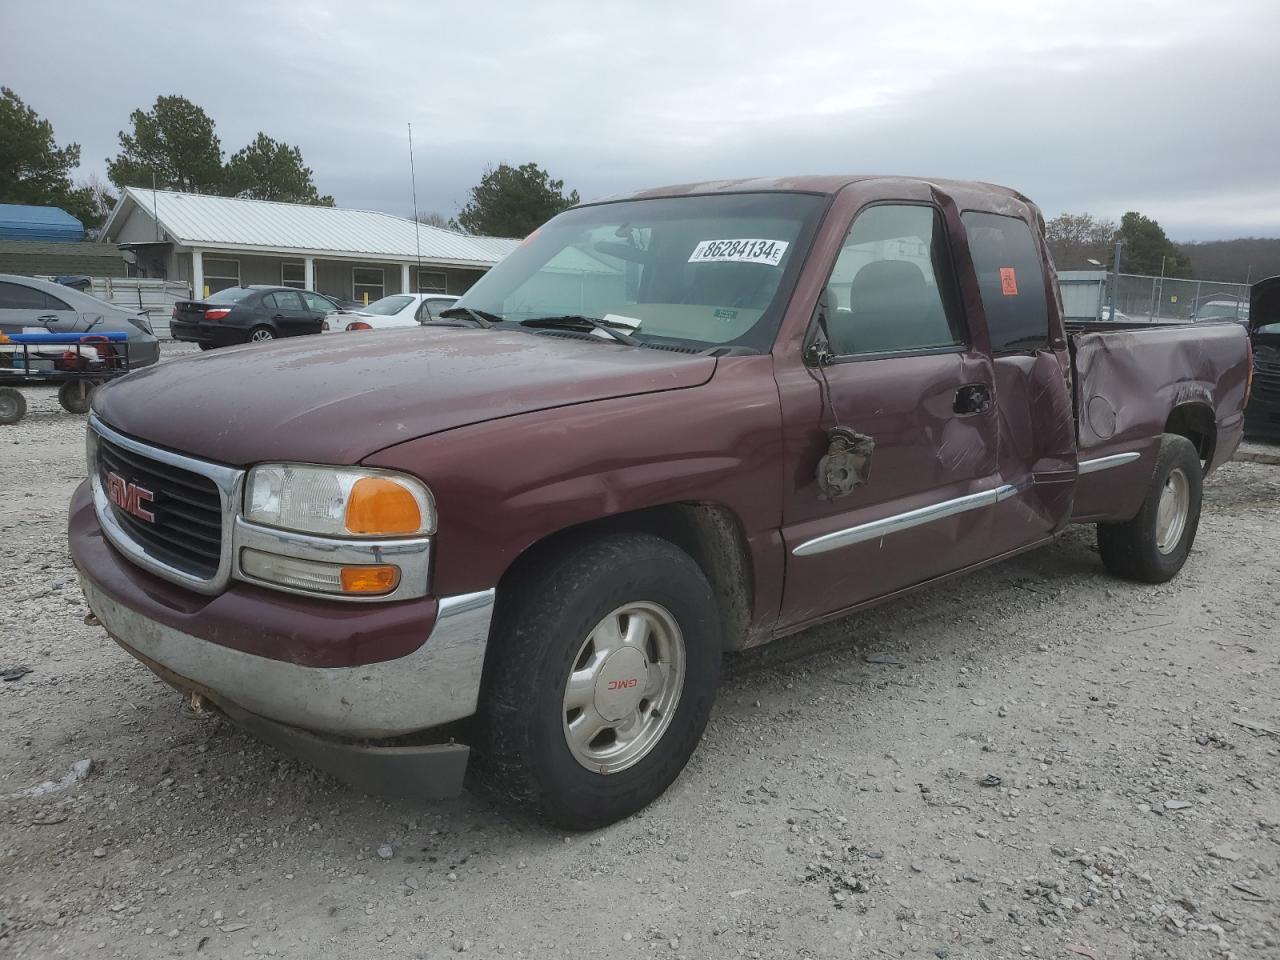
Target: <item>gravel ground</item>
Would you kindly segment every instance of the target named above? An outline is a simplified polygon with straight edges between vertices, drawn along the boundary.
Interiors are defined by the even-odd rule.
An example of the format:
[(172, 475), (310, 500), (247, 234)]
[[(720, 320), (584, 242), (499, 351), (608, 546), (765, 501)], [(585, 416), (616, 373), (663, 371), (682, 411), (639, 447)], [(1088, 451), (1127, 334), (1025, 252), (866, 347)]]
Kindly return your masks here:
[(270, 750), (220, 720), (184, 717), (178, 697), (91, 626), (64, 546), (64, 507), (82, 472), (84, 419), (61, 412), (51, 394), (32, 393), (28, 420), (0, 431), (0, 557), (10, 574), (0, 607), (0, 667), (32, 670), (0, 687), (0, 954), (18, 957), (441, 957), (464, 951), (482, 957), (1089, 957), (1280, 957), (1280, 647), (1280, 468), (1257, 463), (1231, 463), (1211, 481), (1196, 551), (1179, 579), (1161, 588), (1114, 581), (1103, 573), (1088, 529), (1072, 532), (1052, 547), (734, 660), (708, 732), (690, 767), (667, 795), (642, 814), (595, 834), (563, 836), (474, 794), (429, 805), (364, 797)]

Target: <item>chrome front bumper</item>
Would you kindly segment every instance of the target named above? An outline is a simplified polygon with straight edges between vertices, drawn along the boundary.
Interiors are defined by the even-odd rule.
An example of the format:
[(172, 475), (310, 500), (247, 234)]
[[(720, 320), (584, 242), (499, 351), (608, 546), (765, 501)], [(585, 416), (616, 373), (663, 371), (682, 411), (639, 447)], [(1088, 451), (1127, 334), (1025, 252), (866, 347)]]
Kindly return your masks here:
[(208, 692), (216, 703), (227, 701), (249, 713), (302, 730), (348, 738), (386, 738), (425, 730), (471, 716), (476, 709), (495, 595), (494, 589), (441, 599), (436, 620), (425, 643), (405, 657), (353, 667), (312, 667), (250, 654), (196, 637), (151, 619), (112, 599), (82, 573), (80, 582), (89, 606), (113, 638), (130, 650), (190, 683), (191, 690)]

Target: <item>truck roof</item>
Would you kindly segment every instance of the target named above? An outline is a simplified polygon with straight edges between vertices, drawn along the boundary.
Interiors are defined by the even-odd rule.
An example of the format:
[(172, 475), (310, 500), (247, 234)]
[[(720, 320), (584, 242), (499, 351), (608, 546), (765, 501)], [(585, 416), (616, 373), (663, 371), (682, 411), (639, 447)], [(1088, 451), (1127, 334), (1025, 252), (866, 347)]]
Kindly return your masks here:
[(945, 178), (860, 174), (808, 175), (777, 177), (729, 179), (694, 182), (651, 188), (631, 193), (610, 196), (582, 205), (630, 200), (702, 194), (764, 192), (791, 192), (830, 195), (853, 183), (873, 180), (890, 181), (905, 181), (930, 185), (945, 193), (988, 194), (993, 198), (1014, 199), (1030, 204), (1030, 200), (1019, 192), (1007, 187), (979, 181), (968, 181)]

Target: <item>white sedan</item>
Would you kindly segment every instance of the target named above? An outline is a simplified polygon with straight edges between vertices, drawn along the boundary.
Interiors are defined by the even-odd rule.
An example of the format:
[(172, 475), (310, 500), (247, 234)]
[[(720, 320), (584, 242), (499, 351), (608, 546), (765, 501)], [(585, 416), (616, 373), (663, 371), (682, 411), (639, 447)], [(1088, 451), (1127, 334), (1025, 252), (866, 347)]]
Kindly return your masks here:
[(459, 298), (454, 295), (433, 294), (395, 294), (384, 297), (358, 310), (332, 314), (327, 318), (326, 330), (330, 332), (344, 331), (377, 330), (414, 327), (438, 316), (439, 312), (452, 306)]

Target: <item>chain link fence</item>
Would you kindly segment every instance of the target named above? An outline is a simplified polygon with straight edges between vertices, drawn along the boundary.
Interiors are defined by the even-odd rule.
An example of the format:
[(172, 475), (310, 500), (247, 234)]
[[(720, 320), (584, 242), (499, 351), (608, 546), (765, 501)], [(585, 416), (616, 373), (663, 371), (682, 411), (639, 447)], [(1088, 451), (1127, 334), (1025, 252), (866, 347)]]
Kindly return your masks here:
[(1100, 303), (1100, 319), (1110, 319), (1112, 297), (1118, 320), (1126, 319), (1135, 322), (1184, 322), (1202, 320), (1248, 320), (1249, 288), (1248, 284), (1166, 278), (1126, 274), (1108, 275)]

